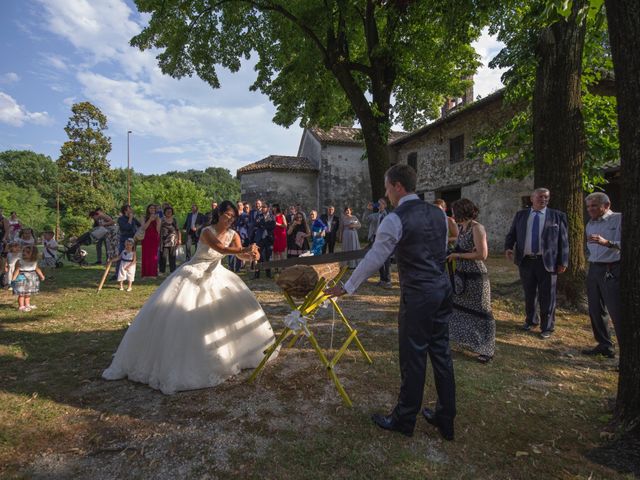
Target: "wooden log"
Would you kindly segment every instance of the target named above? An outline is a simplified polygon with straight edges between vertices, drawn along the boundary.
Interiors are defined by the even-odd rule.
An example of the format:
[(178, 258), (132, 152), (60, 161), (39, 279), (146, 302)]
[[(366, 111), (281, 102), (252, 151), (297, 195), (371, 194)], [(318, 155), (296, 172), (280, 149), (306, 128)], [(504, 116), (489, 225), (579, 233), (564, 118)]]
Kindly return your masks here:
[(290, 295), (294, 297), (303, 297), (309, 293), (315, 286), (320, 279), (330, 280), (336, 277), (340, 271), (340, 263), (327, 263), (329, 264), (307, 265), (296, 265), (288, 268), (281, 272), (276, 281), (277, 285), (279, 286)]

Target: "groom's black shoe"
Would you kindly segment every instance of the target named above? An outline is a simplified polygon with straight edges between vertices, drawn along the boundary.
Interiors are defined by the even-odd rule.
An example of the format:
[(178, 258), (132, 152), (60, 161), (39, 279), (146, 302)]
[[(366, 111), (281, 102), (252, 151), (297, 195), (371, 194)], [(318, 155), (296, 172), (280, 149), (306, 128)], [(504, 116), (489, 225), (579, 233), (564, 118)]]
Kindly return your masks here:
[(413, 436), (413, 427), (401, 426), (395, 421), (391, 415), (387, 416), (380, 414), (373, 414), (371, 418), (374, 423), (378, 426), (383, 429), (392, 431), (396, 431), (410, 437)]
[(445, 422), (440, 420), (434, 411), (430, 409), (425, 407), (422, 411), (424, 417), (428, 423), (436, 427), (443, 438), (448, 441), (454, 441), (454, 431), (453, 422)]

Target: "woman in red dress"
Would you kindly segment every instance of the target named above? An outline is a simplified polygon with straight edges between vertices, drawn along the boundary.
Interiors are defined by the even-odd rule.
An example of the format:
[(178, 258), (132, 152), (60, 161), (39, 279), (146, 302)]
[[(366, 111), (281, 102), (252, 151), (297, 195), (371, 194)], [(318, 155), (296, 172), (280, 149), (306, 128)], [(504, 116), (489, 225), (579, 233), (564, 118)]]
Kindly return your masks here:
[(160, 238), (160, 220), (156, 213), (156, 206), (152, 204), (147, 207), (143, 227), (145, 234), (141, 244), (142, 246), (142, 264), (141, 277), (158, 277), (158, 258)]
[(286, 259), (287, 241), (287, 222), (278, 204), (273, 204), (273, 213), (275, 220), (273, 254), (273, 260)]

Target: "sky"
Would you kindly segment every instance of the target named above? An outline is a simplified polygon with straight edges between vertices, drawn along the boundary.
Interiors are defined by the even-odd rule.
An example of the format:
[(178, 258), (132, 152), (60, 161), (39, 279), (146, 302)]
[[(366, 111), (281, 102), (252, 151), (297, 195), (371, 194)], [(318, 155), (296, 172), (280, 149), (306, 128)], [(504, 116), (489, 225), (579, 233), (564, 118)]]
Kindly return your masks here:
[[(141, 51), (128, 45), (130, 39), (142, 30), (149, 17), (138, 12), (132, 0), (0, 0), (0, 150), (31, 150), (58, 159), (61, 145), (68, 139), (64, 130), (74, 103), (90, 101), (107, 116), (112, 148), (109, 158), (112, 168), (127, 167), (127, 154), (134, 170), (145, 174), (162, 173), (173, 170), (204, 169), (211, 166), (227, 168), (235, 175), (236, 169), (272, 154), (296, 155), (302, 132), (297, 123), (287, 129), (271, 122), (275, 109), (266, 96), (248, 90), (256, 76), (253, 60), (246, 62), (237, 74), (219, 68), (221, 88), (215, 90), (196, 77), (177, 80), (160, 73), (155, 57), (158, 51)], [(484, 64), (475, 77), (474, 95), (485, 96), (501, 87), (500, 71), (488, 69), (486, 65), (500, 50), (502, 44), (485, 34), (474, 45)]]

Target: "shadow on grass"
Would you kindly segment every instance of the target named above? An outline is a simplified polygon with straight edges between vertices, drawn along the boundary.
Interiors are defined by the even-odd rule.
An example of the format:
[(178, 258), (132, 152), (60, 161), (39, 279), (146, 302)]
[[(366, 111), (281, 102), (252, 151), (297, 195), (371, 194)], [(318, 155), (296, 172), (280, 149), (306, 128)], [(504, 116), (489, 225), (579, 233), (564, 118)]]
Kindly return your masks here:
[(603, 445), (588, 452), (586, 456), (591, 460), (602, 465), (613, 469), (620, 473), (630, 473), (640, 479), (640, 428), (636, 428), (634, 432), (627, 433), (607, 444)]

